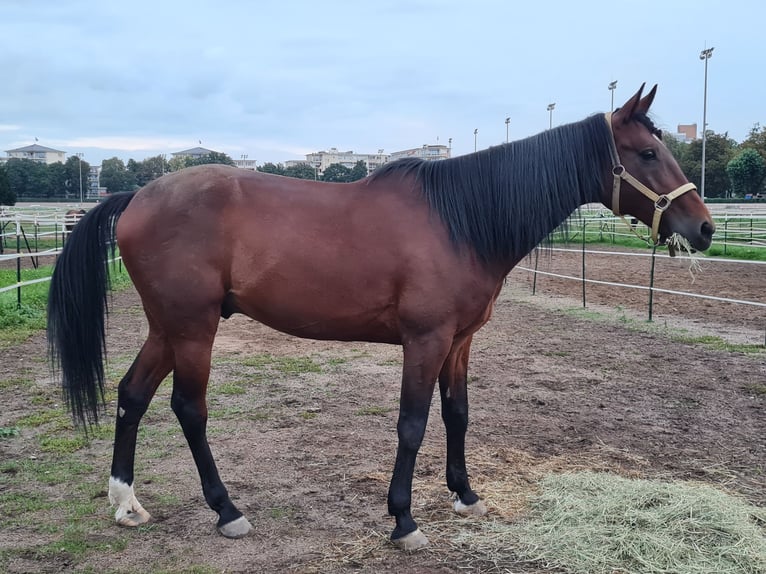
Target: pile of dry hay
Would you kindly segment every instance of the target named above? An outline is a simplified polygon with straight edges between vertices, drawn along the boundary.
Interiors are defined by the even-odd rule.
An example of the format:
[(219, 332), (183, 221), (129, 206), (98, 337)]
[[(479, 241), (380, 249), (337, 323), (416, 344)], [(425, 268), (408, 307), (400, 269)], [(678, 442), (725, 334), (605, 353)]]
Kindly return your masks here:
[[(535, 457), (521, 450), (476, 448), (471, 455), (474, 485), (489, 507), (489, 516), (465, 518), (452, 513), (443, 479), (441, 450), (436, 446), (425, 445), (420, 456), (421, 469), (413, 481), (414, 510), (432, 544), (421, 551), (426, 564), (473, 572), (494, 573), (545, 571), (597, 574), (729, 574), (766, 573), (766, 510), (707, 486), (692, 483), (639, 480), (644, 461), (603, 446), (579, 456)], [(326, 572), (341, 569), (386, 570), (400, 553), (389, 541), (387, 531), (369, 531), (356, 539), (330, 545), (314, 563), (306, 565), (306, 571)], [(385, 490), (391, 475), (385, 472), (364, 475), (364, 480), (379, 481)]]
[(766, 510), (708, 486), (691, 483), (628, 479), (606, 473), (580, 472), (568, 474), (550, 474), (542, 480), (540, 493), (531, 502), (531, 512), (524, 523), (514, 525), (503, 521), (488, 521), (465, 533), (461, 542), (475, 553), (484, 554), (496, 564), (518, 563), (519, 559), (535, 562), (546, 567), (558, 567), (575, 574), (615, 573), (638, 574), (675, 573), (757, 574), (766, 572)]

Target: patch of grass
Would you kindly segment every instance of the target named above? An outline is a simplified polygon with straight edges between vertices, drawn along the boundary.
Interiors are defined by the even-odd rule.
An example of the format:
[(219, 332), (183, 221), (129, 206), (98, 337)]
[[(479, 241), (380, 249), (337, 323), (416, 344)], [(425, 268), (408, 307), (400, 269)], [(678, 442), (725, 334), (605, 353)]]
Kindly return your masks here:
[(269, 516), (274, 519), (289, 519), (293, 514), (293, 509), (286, 507), (273, 507), (268, 510)]
[(0, 493), (0, 516), (13, 517), (23, 513), (33, 512), (41, 510), (47, 510), (53, 507), (55, 503), (47, 500), (40, 494), (32, 492), (9, 492), (7, 493)]
[(30, 383), (29, 379), (21, 377), (16, 377), (8, 379), (0, 380), (0, 390), (5, 390), (20, 387)]
[(20, 434), (20, 430), (16, 427), (0, 427), (0, 439), (10, 438), (18, 436)]
[(567, 357), (571, 356), (571, 352), (567, 351), (543, 351), (541, 354), (548, 357)]
[[(9, 348), (27, 339), (32, 335), (44, 329), (46, 325), (46, 311), (49, 286), (49, 282), (42, 282), (21, 287), (21, 306), (18, 305), (17, 290), (11, 290), (0, 294), (0, 349)], [(23, 269), (21, 275), (22, 281), (51, 277), (53, 265), (45, 265), (35, 269)], [(113, 289), (118, 290), (123, 289), (131, 285), (131, 281), (125, 269), (120, 270), (114, 265), (111, 271)], [(17, 283), (16, 271), (11, 269), (1, 269), (0, 274), (0, 287)]]
[(246, 393), (246, 389), (243, 383), (239, 382), (229, 382), (220, 384), (215, 387), (215, 391), (221, 394), (226, 395), (241, 395)]
[(753, 384), (748, 384), (743, 387), (746, 391), (756, 395), (766, 395), (766, 384), (752, 383)]
[(87, 446), (88, 442), (84, 436), (75, 436), (71, 437), (63, 436), (41, 436), (39, 440), (40, 449), (44, 452), (53, 453), (59, 455), (73, 453)]
[(56, 427), (63, 428), (71, 427), (71, 423), (70, 419), (66, 414), (59, 410), (52, 409), (45, 411), (40, 411), (23, 417), (17, 420), (16, 424), (22, 427), (37, 427), (54, 422), (58, 423)]
[(318, 373), (322, 371), (322, 366), (310, 357), (280, 357), (269, 354), (260, 354), (243, 359), (240, 361), (242, 365), (251, 367), (271, 369), (284, 374)]
[(317, 417), (318, 413), (316, 412), (309, 411), (305, 411), (300, 414), (301, 418), (305, 420), (311, 420)]
[(153, 574), (220, 574), (221, 570), (210, 566), (202, 565), (194, 565), (192, 566), (177, 567), (154, 569), (152, 570)]
[(710, 335), (696, 336), (677, 333), (672, 335), (672, 338), (677, 341), (689, 344), (701, 344), (711, 349), (732, 352), (738, 352), (748, 354), (756, 354), (766, 352), (766, 346), (759, 344), (743, 344), (731, 343), (719, 337)]
[[(693, 335), (681, 329), (660, 326), (654, 323), (634, 320), (624, 315), (617, 316), (617, 320), (633, 331), (646, 332), (655, 334), (660, 333), (668, 336), (674, 341), (689, 344), (696, 344), (703, 345), (709, 349), (730, 352), (737, 352), (745, 354), (755, 355), (766, 353), (766, 346), (762, 344), (733, 343), (714, 335)], [(561, 312), (579, 318), (599, 322), (605, 322), (614, 321), (613, 317), (602, 312), (577, 307), (573, 308), (562, 309)]]
[(64, 530), (63, 536), (57, 540), (34, 548), (34, 553), (41, 556), (55, 556), (62, 555), (76, 559), (83, 557), (87, 552), (117, 552), (125, 550), (128, 544), (126, 538), (104, 536), (91, 534), (82, 526), (70, 523)]
[(566, 314), (579, 318), (593, 321), (604, 320), (604, 315), (596, 311), (591, 310), (579, 307), (575, 308), (570, 308), (562, 310)]
[(392, 407), (372, 406), (367, 406), (369, 407), (364, 407), (356, 411), (354, 415), (361, 416), (383, 416), (392, 410)]

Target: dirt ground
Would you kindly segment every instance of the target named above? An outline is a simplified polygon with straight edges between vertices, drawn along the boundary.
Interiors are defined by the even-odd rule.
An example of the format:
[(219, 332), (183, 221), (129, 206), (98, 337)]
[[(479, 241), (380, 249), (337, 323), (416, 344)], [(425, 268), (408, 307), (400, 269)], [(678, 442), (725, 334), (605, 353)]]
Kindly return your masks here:
[[(94, 499), (97, 511), (80, 519), (90, 522), (89, 538), (109, 543), (80, 557), (62, 553), (17, 552), (0, 566), (10, 572), (435, 572), (551, 572), (523, 563), (496, 564), (455, 539), (456, 533), (472, 531), (473, 521), (453, 517), (444, 477), (444, 433), (436, 399), (416, 470), (413, 514), (432, 543), (426, 551), (404, 555), (386, 542), (394, 522), (386, 515), (386, 492), (394, 461), (401, 352), (394, 346), (300, 340), (278, 333), (237, 315), (220, 325), (209, 392), (210, 411), (209, 438), (222, 476), (234, 500), (256, 528), (245, 540), (225, 540), (214, 531), (215, 515), (204, 503), (195, 467), (169, 405), (170, 386), (166, 380), (144, 420), (137, 451), (136, 494), (155, 521), (148, 527), (130, 531), (114, 526), (106, 497), (112, 439), (99, 437), (71, 456), (89, 466), (74, 475), (69, 489), (44, 491), (64, 509), (81, 483), (101, 485)], [(474, 488), (487, 500), (491, 515), (481, 520), (513, 521), (523, 515), (524, 499), (544, 472), (597, 469), (650, 478), (701, 480), (738, 493), (759, 505), (766, 505), (766, 354), (726, 350), (680, 340), (677, 329), (684, 328), (687, 335), (716, 335), (736, 343), (762, 344), (766, 319), (763, 308), (657, 295), (654, 325), (646, 326), (646, 293), (588, 285), (588, 311), (580, 311), (580, 283), (541, 277), (532, 297), (528, 272), (516, 270), (511, 275), (490, 323), (474, 338), (470, 376), (471, 419), (466, 454)], [(58, 396), (45, 364), (45, 340), (41, 335), (1, 356), (0, 381), (23, 375), (33, 381), (28, 386), (0, 386), (0, 427), (11, 427), (38, 408), (30, 398), (39, 392)], [(766, 267), (744, 268), (707, 264), (692, 284), (683, 263), (661, 260), (658, 287), (765, 301)], [(110, 387), (114, 387), (138, 350), (146, 327), (135, 292), (116, 294), (109, 327)], [(3, 529), (0, 550), (33, 548), (59, 539), (55, 528), (21, 521)], [(0, 462), (42, 460), (54, 456), (39, 449), (38, 428), (23, 427), (20, 437), (0, 440)], [(647, 284), (649, 261), (631, 264), (643, 273), (637, 281), (624, 261), (603, 258), (588, 263), (589, 278)], [(550, 253), (540, 256), (541, 270), (580, 269), (581, 261)], [(18, 484), (0, 474), (0, 495), (37, 486)]]

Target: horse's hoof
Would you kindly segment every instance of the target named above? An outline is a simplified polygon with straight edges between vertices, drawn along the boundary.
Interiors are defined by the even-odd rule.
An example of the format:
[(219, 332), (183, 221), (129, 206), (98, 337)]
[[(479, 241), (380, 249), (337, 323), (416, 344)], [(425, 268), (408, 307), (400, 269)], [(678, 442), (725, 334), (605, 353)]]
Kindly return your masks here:
[(458, 514), (464, 516), (483, 516), (487, 514), (487, 509), (483, 501), (481, 500), (469, 505), (464, 504), (458, 497), (454, 503), (454, 511)]
[(119, 525), (129, 527), (137, 527), (150, 521), (151, 515), (142, 507), (139, 504), (136, 509), (130, 511), (126, 511), (123, 509), (119, 509), (115, 515), (115, 519)]
[(429, 542), (426, 536), (418, 528), (416, 530), (400, 538), (392, 540), (395, 546), (402, 550), (409, 551), (413, 551), (418, 550), (426, 546)]
[(243, 515), (237, 519), (228, 523), (218, 527), (218, 531), (225, 537), (235, 539), (244, 537), (249, 533), (252, 527), (248, 520)]

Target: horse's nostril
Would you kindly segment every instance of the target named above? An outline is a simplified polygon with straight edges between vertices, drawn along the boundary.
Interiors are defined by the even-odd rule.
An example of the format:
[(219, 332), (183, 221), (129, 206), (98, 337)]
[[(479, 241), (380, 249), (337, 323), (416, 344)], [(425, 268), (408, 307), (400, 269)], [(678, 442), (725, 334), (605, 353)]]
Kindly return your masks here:
[(701, 231), (701, 235), (709, 239), (712, 237), (715, 232), (715, 225), (707, 221), (702, 223)]

